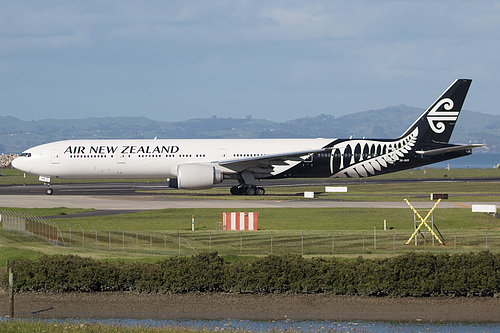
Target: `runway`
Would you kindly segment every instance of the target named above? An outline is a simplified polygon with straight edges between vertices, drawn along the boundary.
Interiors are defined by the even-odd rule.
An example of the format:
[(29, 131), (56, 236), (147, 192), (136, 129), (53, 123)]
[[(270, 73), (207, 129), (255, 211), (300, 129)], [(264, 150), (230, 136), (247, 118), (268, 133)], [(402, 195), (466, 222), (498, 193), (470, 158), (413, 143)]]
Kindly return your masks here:
[[(142, 188), (152, 189), (167, 188), (162, 184), (156, 184), (135, 183), (126, 185), (120, 184), (80, 184), (58, 185), (54, 194), (49, 196), (45, 194), (45, 187), (36, 185), (28, 186), (0, 186), (0, 207), (17, 208), (52, 208), (59, 207), (93, 209), (104, 211), (114, 210), (118, 211), (151, 210), (174, 208), (209, 208), (232, 209), (279, 208), (409, 208), (403, 200), (399, 202), (362, 201), (364, 202), (330, 200), (318, 198), (314, 199), (274, 200), (258, 199), (247, 199), (243, 196), (237, 200), (227, 200), (217, 199), (218, 195), (214, 195), (214, 199), (198, 199), (171, 197), (175, 190), (172, 190), (172, 194), (143, 194), (136, 192)], [(440, 203), (440, 208), (469, 208), (476, 202), (462, 202), (444, 201)], [(432, 208), (434, 201), (412, 202), (416, 209)], [(479, 204), (490, 204), (500, 206), (500, 202), (483, 202)]]

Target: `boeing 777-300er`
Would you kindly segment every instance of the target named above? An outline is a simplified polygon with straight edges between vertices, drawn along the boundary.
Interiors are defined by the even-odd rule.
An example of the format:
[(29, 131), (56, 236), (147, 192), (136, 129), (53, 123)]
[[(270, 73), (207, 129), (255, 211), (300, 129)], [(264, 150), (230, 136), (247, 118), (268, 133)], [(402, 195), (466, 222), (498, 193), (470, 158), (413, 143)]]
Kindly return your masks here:
[(457, 79), (398, 139), (185, 139), (69, 140), (44, 144), (28, 149), (12, 162), (13, 167), (23, 172), (37, 175), (48, 186), (46, 194), (54, 193), (49, 181), (55, 178), (167, 178), (170, 187), (186, 189), (199, 189), (210, 188), (226, 179), (236, 179), (240, 184), (231, 188), (230, 193), (238, 195), (264, 195), (265, 189), (258, 185), (258, 180), (294, 177), (310, 178), (315, 177), (367, 177), (414, 168), (471, 154), (474, 147), (482, 146), (477, 144), (457, 145), (448, 143), (471, 83), (471, 79)]

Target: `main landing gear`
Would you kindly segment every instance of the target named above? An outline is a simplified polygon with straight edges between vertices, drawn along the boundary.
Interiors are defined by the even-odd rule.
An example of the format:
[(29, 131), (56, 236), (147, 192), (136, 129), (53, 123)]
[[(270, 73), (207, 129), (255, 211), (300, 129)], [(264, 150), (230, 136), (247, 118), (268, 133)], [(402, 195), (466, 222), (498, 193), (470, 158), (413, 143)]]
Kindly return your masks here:
[(253, 173), (247, 170), (245, 170), (240, 173), (239, 184), (239, 186), (232, 186), (230, 192), (234, 195), (264, 195), (266, 190), (262, 187), (258, 187), (254, 184), (256, 184), (256, 180)]
[(264, 195), (266, 190), (262, 187), (250, 186), (232, 186), (230, 192), (234, 195)]

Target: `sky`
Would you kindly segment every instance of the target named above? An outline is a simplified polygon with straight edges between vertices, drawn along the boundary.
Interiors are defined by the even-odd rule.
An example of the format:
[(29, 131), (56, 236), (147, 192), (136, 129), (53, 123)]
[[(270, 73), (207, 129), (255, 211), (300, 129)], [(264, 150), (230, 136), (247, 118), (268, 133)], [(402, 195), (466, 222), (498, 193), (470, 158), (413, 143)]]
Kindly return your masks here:
[(0, 116), (13, 116), (23, 120), (56, 119), (79, 119), (91, 117), (142, 116), (155, 120), (174, 121), (208, 117), (258, 118), (281, 121), (326, 114), (336, 116), (402, 104), (426, 109), (457, 78), (472, 78), (473, 82), (464, 106), (468, 110), (500, 115), (500, 109), (493, 101), (500, 89), (500, 2), (496, 0), (461, 1), (417, 0), (342, 1), (320, 0), (315, 1), (203, 0), (162, 1), (98, 0), (94, 1), (0, 0)]

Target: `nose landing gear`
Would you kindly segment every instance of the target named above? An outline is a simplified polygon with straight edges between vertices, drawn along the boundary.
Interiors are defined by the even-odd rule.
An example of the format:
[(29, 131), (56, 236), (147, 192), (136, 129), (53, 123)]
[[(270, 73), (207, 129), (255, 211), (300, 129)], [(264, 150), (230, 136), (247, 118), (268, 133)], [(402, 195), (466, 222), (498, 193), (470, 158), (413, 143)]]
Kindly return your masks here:
[(46, 182), (43, 184), (47, 186), (46, 193), (48, 195), (52, 195), (54, 191), (53, 190), (51, 186), (51, 183), (50, 182)]
[(39, 177), (39, 181), (41, 181), (45, 183), (43, 184), (47, 186), (46, 193), (48, 195), (52, 195), (53, 193), (53, 189), (51, 187), (51, 178), (48, 176), (44, 176), (40, 175)]

